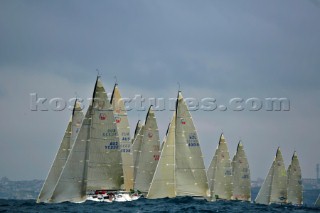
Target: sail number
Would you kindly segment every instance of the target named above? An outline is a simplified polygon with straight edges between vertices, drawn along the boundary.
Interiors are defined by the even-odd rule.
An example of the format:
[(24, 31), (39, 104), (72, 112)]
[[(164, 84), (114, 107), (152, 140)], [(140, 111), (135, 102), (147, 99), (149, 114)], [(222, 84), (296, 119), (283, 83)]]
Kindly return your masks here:
[(119, 149), (119, 145), (118, 144), (120, 143), (116, 142), (110, 142), (108, 146), (107, 144), (105, 147), (105, 149), (114, 150), (115, 150)]
[(130, 153), (131, 151), (131, 145), (129, 144), (121, 144), (121, 152), (126, 153)]
[(199, 144), (196, 133), (190, 133), (188, 138), (187, 141), (189, 147), (192, 147), (199, 146)]
[(103, 132), (102, 135), (104, 137), (112, 137), (117, 135), (117, 130), (115, 129), (108, 129), (107, 132)]

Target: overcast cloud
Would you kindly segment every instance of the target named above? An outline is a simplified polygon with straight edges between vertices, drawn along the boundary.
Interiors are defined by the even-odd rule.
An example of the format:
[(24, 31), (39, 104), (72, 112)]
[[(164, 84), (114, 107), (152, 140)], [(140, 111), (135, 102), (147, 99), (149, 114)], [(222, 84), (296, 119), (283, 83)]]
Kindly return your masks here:
[[(320, 98), (320, 5), (318, 0), (306, 1), (292, 0), (280, 1), (272, 0), (258, 1), (252, 0), (230, 1), (162, 1), (47, 1), (24, 1), (2, 0), (0, 4), (0, 111), (0, 176), (7, 176), (12, 179), (41, 179), (45, 178), (56, 153), (71, 113), (68, 109), (60, 112), (35, 112), (30, 110), (30, 93), (37, 93), (39, 97), (68, 99), (77, 95), (86, 99), (92, 94), (97, 68), (99, 68), (107, 91), (111, 93), (117, 75), (120, 91), (123, 97), (134, 97), (135, 93), (147, 97), (176, 97), (179, 83), (184, 96), (200, 99), (207, 97), (215, 98), (218, 104), (227, 104), (230, 99), (237, 97), (247, 99), (253, 97), (262, 99), (272, 97), (285, 97), (290, 99), (290, 111), (272, 112), (263, 110), (257, 111), (197, 111), (192, 113), (199, 135), (206, 165), (210, 162), (218, 142), (222, 130), (228, 143), (230, 154), (234, 154), (238, 140), (242, 139), (249, 161), (253, 178), (265, 177), (274, 157), (277, 147), (281, 146), (287, 167), (294, 149), (298, 154), (304, 177), (315, 177), (315, 165), (320, 162), (320, 137), (319, 132)], [(163, 137), (172, 115), (171, 111), (156, 112), (161, 139)], [(144, 120), (146, 112), (139, 112), (133, 110), (128, 113), (132, 136), (137, 119)]]

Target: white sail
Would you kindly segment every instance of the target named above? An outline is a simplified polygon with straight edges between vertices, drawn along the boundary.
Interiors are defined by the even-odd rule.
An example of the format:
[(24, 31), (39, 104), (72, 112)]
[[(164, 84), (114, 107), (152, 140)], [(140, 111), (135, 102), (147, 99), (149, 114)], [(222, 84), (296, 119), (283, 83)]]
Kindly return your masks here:
[(236, 200), (250, 201), (251, 199), (251, 186), (250, 171), (248, 161), (244, 150), (241, 141), (238, 144), (236, 153), (233, 159), (232, 164), (233, 187), (233, 199)]
[(175, 185), (175, 153), (175, 113), (169, 126), (165, 137), (162, 144), (162, 148), (160, 158), (154, 175), (151, 183), (147, 198), (152, 199), (168, 197), (171, 198), (176, 196)]
[(210, 190), (212, 191), (211, 194), (215, 196), (215, 198), (230, 200), (233, 194), (232, 190), (232, 171), (231, 162), (228, 149), (227, 144), (223, 135), (224, 134), (221, 134), (218, 147), (214, 156), (211, 164), (216, 166), (215, 167), (215, 168), (208, 170), (208, 174), (209, 176), (211, 172), (213, 175), (213, 177), (208, 177), (213, 183), (211, 182), (210, 186), (211, 186)]
[(139, 162), (139, 160), (138, 156), (140, 155), (141, 151), (141, 146), (143, 141), (144, 125), (141, 125), (138, 132), (133, 140), (132, 149), (131, 147), (133, 159), (134, 170), (134, 174), (133, 172), (134, 178), (136, 175)]
[(124, 102), (121, 97), (117, 84), (115, 84), (114, 89), (112, 95), (111, 102), (113, 107), (115, 119), (119, 136), (121, 151), (122, 161), (123, 165), (124, 181), (124, 187), (126, 191), (128, 191), (133, 188), (133, 157), (131, 153), (131, 144), (132, 146), (130, 135), (130, 129), (127, 114), (125, 107)]
[(274, 168), (275, 161), (273, 161), (271, 168), (270, 168), (267, 176), (261, 187), (255, 200), (255, 202), (261, 204), (268, 205), (270, 204), (270, 200), (272, 185), (273, 176)]
[(294, 152), (291, 162), (290, 166), (288, 167), (287, 174), (288, 178), (287, 187), (287, 203), (295, 205), (302, 205), (303, 203), (303, 192), (302, 181), (301, 170), (298, 158), (296, 152)]
[(50, 170), (38, 197), (37, 202), (49, 202), (54, 189), (69, 155), (70, 151), (77, 136), (84, 116), (79, 103), (76, 100), (73, 110), (71, 119), (69, 122), (63, 138), (57, 153)]
[(52, 194), (50, 201), (56, 203), (67, 201), (74, 202), (81, 202), (86, 200), (86, 191), (85, 184), (86, 178), (85, 173), (85, 169), (87, 158), (86, 154), (87, 154), (86, 150), (89, 142), (90, 129), (91, 123), (91, 105), (86, 113), (77, 137), (75, 142), (73, 146), (63, 169), (56, 185)]
[(280, 148), (278, 148), (277, 151), (276, 156), (273, 162), (266, 179), (265, 180), (259, 192), (255, 201), (256, 203), (268, 205), (272, 203), (279, 203), (277, 204), (285, 203), (287, 198), (287, 177), (285, 168)]
[(160, 151), (159, 150), (160, 146), (159, 133), (157, 124), (155, 114), (151, 106), (148, 111), (145, 123), (144, 128), (139, 131), (143, 133), (142, 138), (142, 142), (138, 153), (135, 160), (135, 168), (134, 189), (138, 190), (144, 193), (147, 193), (149, 189), (160, 155)]
[(217, 159), (216, 161), (217, 157), (216, 158), (217, 154), (217, 148), (214, 155), (214, 156), (209, 166), (207, 171), (208, 185), (210, 192), (211, 201), (215, 201), (216, 199), (214, 189), (214, 183), (215, 179), (214, 174), (215, 174)]
[(287, 195), (287, 176), (285, 167), (282, 155), (280, 149), (281, 148), (278, 148), (275, 160), (273, 176), (272, 184), (271, 189), (272, 187), (270, 199), (270, 203), (277, 203), (281, 204), (282, 203), (286, 203)]
[(175, 170), (176, 186), (176, 196), (198, 196), (205, 197), (209, 196), (208, 183), (202, 154), (198, 137), (191, 115), (185, 102), (180, 91), (179, 91), (176, 105), (175, 142), (175, 162), (176, 166)]
[(119, 144), (119, 139), (112, 106), (109, 101), (105, 90), (99, 78), (97, 80), (93, 97), (92, 117), (91, 125), (89, 149), (88, 150), (87, 180), (86, 191), (103, 189), (116, 190), (120, 190), (123, 183), (123, 174), (121, 152)]
[(314, 205), (317, 207), (320, 207), (320, 193)]

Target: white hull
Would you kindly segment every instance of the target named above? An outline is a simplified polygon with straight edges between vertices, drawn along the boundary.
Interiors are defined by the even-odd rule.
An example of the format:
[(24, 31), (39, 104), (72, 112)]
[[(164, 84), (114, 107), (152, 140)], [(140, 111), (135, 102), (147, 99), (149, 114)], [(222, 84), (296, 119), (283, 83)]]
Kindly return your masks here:
[(86, 200), (97, 202), (109, 202), (107, 203), (116, 202), (124, 202), (138, 200), (141, 196), (142, 195), (135, 194), (131, 195), (127, 192), (114, 192), (116, 193), (103, 194), (87, 195), (87, 199)]

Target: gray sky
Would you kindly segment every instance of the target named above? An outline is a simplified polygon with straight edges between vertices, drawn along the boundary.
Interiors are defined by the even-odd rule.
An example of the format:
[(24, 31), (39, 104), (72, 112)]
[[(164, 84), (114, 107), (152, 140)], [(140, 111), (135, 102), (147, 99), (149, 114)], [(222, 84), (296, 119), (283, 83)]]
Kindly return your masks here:
[[(261, 99), (272, 97), (285, 97), (290, 99), (290, 111), (272, 112), (264, 110), (235, 112), (230, 110), (198, 111), (192, 113), (199, 135), (206, 165), (210, 162), (218, 142), (219, 135), (223, 129), (229, 147), (230, 155), (234, 154), (238, 140), (242, 139), (249, 161), (253, 178), (265, 177), (274, 157), (277, 147), (281, 146), (285, 162), (288, 167), (294, 148), (298, 153), (304, 177), (315, 177), (315, 164), (320, 162), (320, 138), (319, 134), (320, 96), (319, 74), (320, 62), (320, 1), (302, 1), (296, 0), (278, 1), (274, 0), (260, 1), (251, 0), (233, 1), (128, 1), (23, 1), (1, 0), (0, 5), (0, 77), (0, 176), (7, 176), (12, 179), (41, 179), (45, 178), (56, 153), (71, 113), (68, 109), (60, 112), (51, 111), (43, 112), (30, 110), (30, 93), (37, 93), (39, 97), (53, 98), (58, 97), (68, 99), (77, 94), (84, 99), (91, 96), (96, 76), (96, 67), (101, 70), (103, 81), (108, 92), (112, 90), (116, 74), (122, 96), (131, 97), (138, 93), (146, 97), (176, 97), (179, 81), (184, 97), (202, 98), (209, 97), (215, 98), (218, 104), (227, 104), (229, 99), (237, 97), (247, 99), (253, 97)], [(173, 112), (167, 110), (156, 113), (161, 138), (162, 139)], [(129, 112), (129, 121), (132, 128), (131, 135), (138, 118), (144, 120), (146, 112), (138, 112), (134, 110)]]

